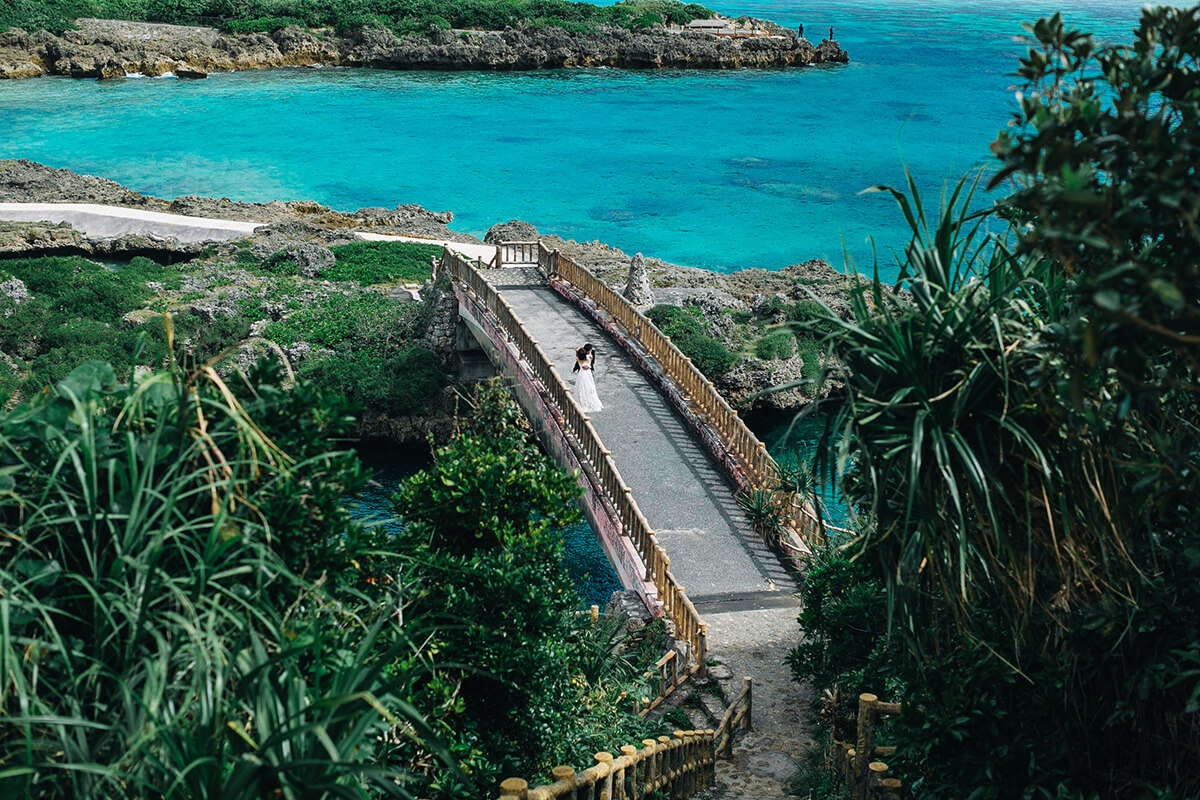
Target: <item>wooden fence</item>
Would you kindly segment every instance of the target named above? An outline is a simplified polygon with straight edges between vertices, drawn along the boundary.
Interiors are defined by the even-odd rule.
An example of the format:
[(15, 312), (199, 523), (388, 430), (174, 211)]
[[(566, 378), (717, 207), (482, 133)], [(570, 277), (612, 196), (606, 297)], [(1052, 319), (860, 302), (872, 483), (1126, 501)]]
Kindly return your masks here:
[(734, 734), (737, 728), (750, 728), (752, 705), (752, 681), (747, 677), (743, 690), (726, 711), (717, 730), (675, 731), (674, 735), (642, 740), (641, 747), (626, 745), (621, 747), (619, 757), (607, 752), (595, 753), (593, 766), (577, 774), (572, 767), (560, 766), (551, 770), (550, 783), (530, 788), (526, 779), (508, 778), (500, 786), (500, 800), (551, 800), (555, 798), (568, 798), (572, 800), (639, 800), (663, 797), (685, 800), (713, 784), (716, 758), (731, 756)]
[(538, 265), (549, 276), (556, 276), (567, 281), (624, 328), (628, 336), (661, 365), (665, 375), (674, 382), (691, 404), (694, 412), (701, 416), (720, 438), (728, 451), (741, 465), (752, 487), (782, 494), (780, 505), (789, 511), (789, 525), (808, 547), (824, 541), (824, 526), (811, 502), (780, 491), (780, 470), (764, 446), (709, 380), (665, 335), (622, 295), (573, 260), (556, 250), (551, 251), (539, 242)]
[(669, 558), (632, 496), (632, 491), (623, 480), (610, 451), (605, 448), (589, 417), (582, 412), (559, 374), (536, 340), (529, 335), (508, 304), (485, 279), (477, 267), (458, 254), (446, 248), (439, 267), (447, 271), (496, 319), (520, 358), (545, 390), (550, 400), (563, 416), (563, 426), (579, 446), (581, 457), (594, 472), (607, 498), (615, 510), (622, 534), (630, 539), (645, 568), (645, 579), (655, 587), (659, 605), (674, 627), (674, 638), (688, 646), (683, 666), (671, 664), (670, 680), (659, 680), (659, 695), (649, 703), (650, 709), (693, 674), (707, 675), (707, 627), (669, 568)]
[(900, 780), (888, 777), (889, 766), (875, 758), (894, 754), (896, 747), (878, 747), (875, 743), (878, 724), (880, 715), (893, 715), (901, 713), (899, 704), (879, 701), (876, 695), (865, 693), (859, 696), (859, 706), (857, 720), (857, 742), (852, 744), (835, 740), (831, 742), (831, 759), (836, 768), (843, 774), (846, 788), (852, 800), (899, 800), (902, 784)]

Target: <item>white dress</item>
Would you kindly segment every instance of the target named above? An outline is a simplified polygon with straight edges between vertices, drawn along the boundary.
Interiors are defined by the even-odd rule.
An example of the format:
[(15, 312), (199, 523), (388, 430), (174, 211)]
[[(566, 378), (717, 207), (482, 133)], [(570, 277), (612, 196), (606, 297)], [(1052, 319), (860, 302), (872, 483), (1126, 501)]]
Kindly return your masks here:
[(580, 368), (577, 374), (575, 385), (576, 398), (582, 411), (586, 413), (600, 411), (604, 408), (597, 394), (593, 373), (594, 355), (590, 355), (586, 360), (578, 362)]

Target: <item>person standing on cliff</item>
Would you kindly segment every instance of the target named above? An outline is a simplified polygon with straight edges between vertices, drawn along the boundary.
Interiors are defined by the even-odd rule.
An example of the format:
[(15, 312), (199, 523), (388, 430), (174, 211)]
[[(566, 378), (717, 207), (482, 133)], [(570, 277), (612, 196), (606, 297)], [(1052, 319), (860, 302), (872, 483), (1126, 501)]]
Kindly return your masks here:
[(799, 38), (803, 38), (804, 34), (804, 27), (801, 23), (798, 27), (798, 36)]
[(834, 40), (834, 30), (832, 26), (831, 26), (829, 30), (829, 40), (832, 41)]

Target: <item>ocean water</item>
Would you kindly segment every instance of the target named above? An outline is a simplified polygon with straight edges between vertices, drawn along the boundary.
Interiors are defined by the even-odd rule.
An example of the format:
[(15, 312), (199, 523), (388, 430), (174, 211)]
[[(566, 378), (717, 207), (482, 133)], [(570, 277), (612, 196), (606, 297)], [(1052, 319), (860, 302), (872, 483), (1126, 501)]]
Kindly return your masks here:
[(481, 235), (493, 224), (517, 217), (567, 238), (604, 241), (623, 249), (707, 269), (776, 268), (818, 257), (842, 268), (846, 256), (865, 269), (878, 252), (885, 275), (891, 273), (890, 253), (907, 242), (907, 230), (888, 196), (860, 192), (873, 184), (901, 184), (905, 164), (931, 201), (947, 180), (988, 164), (988, 145), (1010, 117), (1021, 22), (1062, 9), (1070, 22), (1107, 40), (1128, 40), (1142, 4), (1134, 0), (1086, 0), (1079, 2), (960, 0), (820, 0), (723, 0), (710, 6), (725, 13), (762, 16), (792, 26), (803, 22), (808, 40), (818, 42), (833, 25), (836, 40), (852, 56), (850, 65), (784, 70), (630, 72), (596, 69), (511, 74), (397, 72), (327, 69), (213, 75), (206, 80), (133, 79), (99, 82), (60, 78), (0, 82), (0, 157), (21, 157), (112, 179), (154, 196), (211, 195), (243, 200), (312, 199), (344, 210), (411, 203), (456, 213), (455, 229)]

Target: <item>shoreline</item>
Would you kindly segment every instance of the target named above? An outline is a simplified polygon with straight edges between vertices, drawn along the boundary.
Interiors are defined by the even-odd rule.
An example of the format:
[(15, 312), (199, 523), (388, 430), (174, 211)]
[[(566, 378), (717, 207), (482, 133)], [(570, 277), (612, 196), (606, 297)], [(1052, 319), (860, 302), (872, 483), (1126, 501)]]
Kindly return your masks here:
[(398, 35), (383, 28), (356, 28), (339, 35), (330, 30), (287, 27), (271, 33), (226, 34), (212, 28), (82, 18), (77, 29), (56, 36), (44, 30), (31, 33), (14, 28), (0, 34), (0, 80), (60, 75), (81, 78), (113, 79), (134, 75), (157, 77), (170, 74), (180, 78), (203, 78), (211, 73), (294, 67), (341, 67), (415, 71), (526, 71), (587, 67), (634, 69), (719, 69), (796, 67), (848, 63), (848, 56), (834, 41), (824, 40), (815, 45), (800, 37), (778, 35), (735, 38), (696, 31), (668, 32), (664, 27), (638, 32), (605, 26), (593, 33), (572, 33), (550, 26), (494, 31), (430, 29), (425, 35)]
[[(781, 336), (815, 295), (840, 314), (849, 312), (848, 296), (855, 280), (817, 259), (772, 270), (752, 267), (726, 274), (629, 254), (600, 242), (579, 242), (543, 232), (518, 219), (492, 225), (482, 244), (537, 239), (573, 258), (619, 292), (625, 288), (633, 261), (643, 262), (649, 294), (643, 306), (664, 305), (680, 307), (700, 319), (706, 335), (717, 339), (738, 357), (735, 366), (711, 377), (727, 400), (748, 412), (786, 413), (827, 396), (836, 385), (826, 385), (820, 398), (803, 383), (778, 394), (761, 395), (767, 388), (801, 381), (812, 376), (817, 351)], [(135, 217), (152, 212), (259, 224), (242, 238), (219, 245), (204, 241), (181, 242), (162, 236), (114, 227), (105, 235), (89, 236), (65, 223), (0, 220), (0, 260), (56, 254), (118, 260), (141, 255), (163, 263), (203, 262), (207, 253), (237, 247), (259, 248), (264, 258), (290, 242), (350, 240), (358, 233), (398, 235), (471, 244), (481, 243), (477, 237), (451, 230), (452, 211), (433, 212), (416, 205), (338, 211), (311, 201), (234, 202), (226, 198), (183, 196), (170, 200), (143, 195), (110, 180), (22, 160), (0, 160), (0, 206), (7, 203), (94, 204), (132, 209)], [(216, 305), (228, 288), (222, 283), (209, 300)]]

